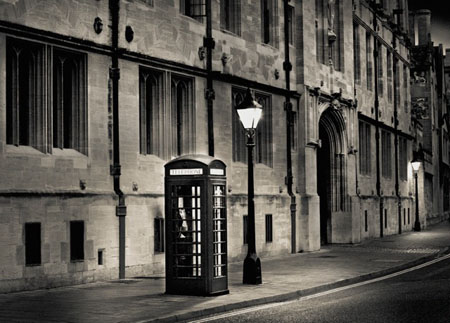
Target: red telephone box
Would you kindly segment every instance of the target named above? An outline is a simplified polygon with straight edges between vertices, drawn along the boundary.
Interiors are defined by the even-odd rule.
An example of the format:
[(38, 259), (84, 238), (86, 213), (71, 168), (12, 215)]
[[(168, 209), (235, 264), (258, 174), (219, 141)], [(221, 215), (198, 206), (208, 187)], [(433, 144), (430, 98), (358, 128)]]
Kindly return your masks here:
[(226, 176), (226, 165), (221, 161), (212, 157), (203, 155), (186, 155), (168, 162), (165, 167), (166, 265), (166, 293), (171, 294), (200, 295), (218, 295), (228, 293), (227, 270)]

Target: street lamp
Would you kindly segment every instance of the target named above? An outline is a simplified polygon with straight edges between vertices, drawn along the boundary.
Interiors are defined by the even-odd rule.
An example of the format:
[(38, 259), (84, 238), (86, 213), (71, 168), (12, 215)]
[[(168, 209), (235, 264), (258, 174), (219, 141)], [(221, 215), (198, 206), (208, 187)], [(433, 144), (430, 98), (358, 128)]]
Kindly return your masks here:
[(419, 211), (418, 192), (418, 173), (420, 166), (420, 162), (418, 159), (414, 158), (414, 159), (411, 163), (411, 164), (413, 171), (415, 180), (416, 208), (416, 216), (415, 220), (414, 231), (421, 231), (421, 227), (419, 219)]
[(255, 234), (255, 219), (254, 198), (253, 149), (255, 145), (254, 139), (256, 128), (262, 114), (262, 106), (256, 101), (254, 99), (249, 89), (248, 88), (244, 99), (236, 108), (238, 115), (247, 135), (248, 161), (248, 225), (247, 229), (248, 245), (248, 250), (247, 255), (244, 261), (243, 272), (243, 284), (262, 284), (261, 267), (261, 263), (256, 253)]

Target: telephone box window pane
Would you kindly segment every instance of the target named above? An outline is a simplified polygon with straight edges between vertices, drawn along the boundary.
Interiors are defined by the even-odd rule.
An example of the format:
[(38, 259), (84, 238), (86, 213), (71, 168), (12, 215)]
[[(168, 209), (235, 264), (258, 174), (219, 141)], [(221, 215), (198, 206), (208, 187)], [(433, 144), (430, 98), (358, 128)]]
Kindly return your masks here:
[(214, 249), (213, 247), (214, 271), (214, 277), (220, 277), (226, 275), (226, 225), (224, 213), (226, 209), (225, 192), (225, 185), (214, 185), (213, 188), (213, 241)]
[(171, 227), (173, 231), (174, 241), (173, 249), (174, 277), (201, 277), (201, 266), (202, 262), (201, 257), (201, 205), (200, 186), (181, 185), (173, 187), (171, 192), (172, 204), (171, 202), (173, 218)]

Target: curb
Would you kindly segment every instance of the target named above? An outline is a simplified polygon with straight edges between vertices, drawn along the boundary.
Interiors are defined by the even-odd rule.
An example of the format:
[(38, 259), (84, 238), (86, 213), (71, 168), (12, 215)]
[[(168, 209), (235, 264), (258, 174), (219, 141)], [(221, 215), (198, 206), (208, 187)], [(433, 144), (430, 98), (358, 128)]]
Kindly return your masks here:
[(431, 260), (439, 258), (447, 254), (450, 254), (450, 246), (435, 253), (415, 260), (407, 263), (379, 271), (338, 281), (310, 288), (273, 296), (228, 304), (185, 313), (176, 315), (167, 316), (153, 319), (139, 321), (140, 323), (163, 322), (177, 322), (200, 318), (206, 316), (254, 306), (287, 301), (302, 297), (316, 294), (330, 290), (350, 285), (391, 274), (409, 268), (425, 263)]

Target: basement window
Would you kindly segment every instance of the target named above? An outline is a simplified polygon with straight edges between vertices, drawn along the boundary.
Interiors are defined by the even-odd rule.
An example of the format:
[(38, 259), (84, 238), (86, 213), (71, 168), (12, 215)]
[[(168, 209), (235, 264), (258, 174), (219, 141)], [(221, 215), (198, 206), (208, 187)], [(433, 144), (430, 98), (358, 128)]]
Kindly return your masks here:
[(25, 223), (25, 257), (26, 265), (28, 266), (41, 265), (41, 223)]
[(71, 261), (84, 261), (84, 221), (70, 221), (70, 255)]

